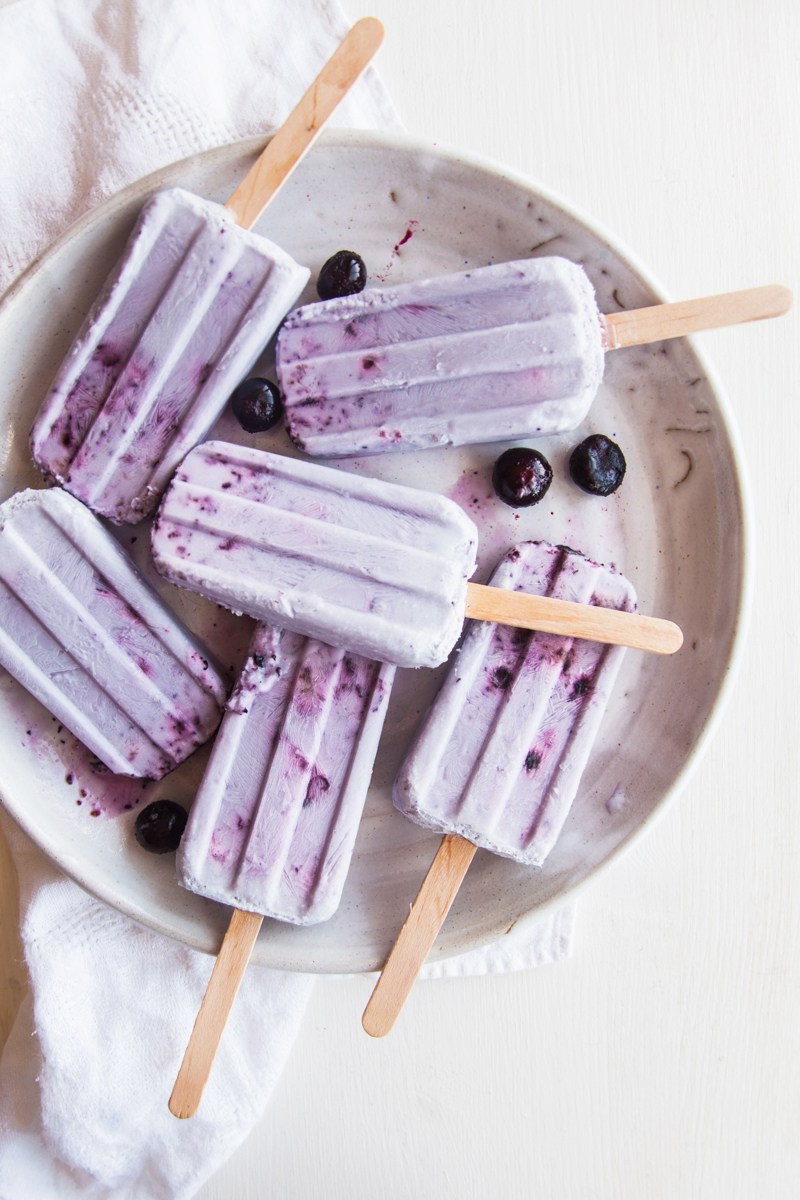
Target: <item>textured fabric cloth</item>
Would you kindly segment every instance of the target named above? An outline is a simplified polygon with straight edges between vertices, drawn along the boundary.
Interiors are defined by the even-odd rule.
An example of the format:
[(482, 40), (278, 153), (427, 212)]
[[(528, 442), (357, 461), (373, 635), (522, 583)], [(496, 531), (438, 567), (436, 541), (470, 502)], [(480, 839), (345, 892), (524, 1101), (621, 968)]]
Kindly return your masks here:
[[(349, 26), (336, 0), (125, 0), (21, 0), (0, 11), (0, 217), (0, 289), (5, 288), (28, 263), (78, 217), (129, 183), (187, 155), (242, 138), (272, 131), (286, 116)], [(329, 123), (334, 127), (399, 128), (401, 123), (371, 67)]]
[[(4, 821), (20, 880), (21, 935), (31, 987), (0, 1061), (0, 1200), (190, 1197), (244, 1139), (262, 1112), (298, 1031), (313, 979), (254, 967), (246, 975), (198, 1115), (181, 1123), (167, 1112), (167, 1100), (213, 961), (143, 928), (93, 899), (61, 874), (8, 820)], [(69, 224), (128, 183), (189, 154), (277, 127), (350, 24), (335, 0), (79, 0), (19, 0), (0, 10), (0, 289), (4, 288)], [(432, 977), (511, 970), (562, 957), (569, 951), (571, 908), (504, 937), (502, 944), (425, 968)], [(368, 128), (400, 128), (399, 120), (372, 68), (338, 111), (331, 124)]]
[(20, 879), (21, 936), (32, 986), (32, 999), (24, 1001), (0, 1063), (0, 1196), (5, 1200), (63, 1200), (75, 1196), (101, 1199), (190, 1197), (230, 1155), (262, 1113), (298, 1031), (314, 980), (309, 976), (254, 968), (246, 974), (198, 1113), (192, 1120), (179, 1121), (168, 1112), (167, 1101), (213, 964), (212, 959), (148, 931), (89, 896), (50, 865), (21, 832), (4, 822)]

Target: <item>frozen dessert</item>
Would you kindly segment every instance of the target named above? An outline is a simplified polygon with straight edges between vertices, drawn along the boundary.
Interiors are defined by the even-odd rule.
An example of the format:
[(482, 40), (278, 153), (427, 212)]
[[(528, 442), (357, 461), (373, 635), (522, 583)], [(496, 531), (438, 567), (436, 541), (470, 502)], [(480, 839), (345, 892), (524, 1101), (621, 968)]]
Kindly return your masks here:
[(48, 480), (58, 482), (100, 514), (117, 523), (136, 523), (152, 511), (166, 482), (187, 451), (205, 436), (235, 387), (249, 371), (309, 278), (309, 272), (268, 239), (248, 232), (315, 141), (324, 125), (355, 83), (383, 41), (383, 27), (375, 18), (364, 18), (354, 24), (223, 207), (174, 188), (155, 195), (144, 208), (124, 252), (73, 344), (35, 421), (31, 439), (33, 458)]
[(604, 351), (784, 312), (792, 301), (787, 289), (774, 287), (601, 316), (590, 280), (580, 266), (564, 258), (550, 257), (513, 261), (310, 304), (291, 312), (279, 333), (276, 365), (283, 390), (287, 429), (297, 447), (313, 456), (336, 457), (538, 437), (574, 429), (584, 420), (604, 375)]
[(178, 877), (186, 888), (234, 907), (302, 925), (328, 920), (339, 905), (367, 792), (395, 669), (291, 632), (260, 624), (256, 628), (240, 678), (230, 700), (178, 851)]
[(190, 448), (205, 436), (237, 384), (247, 374), (308, 279), (309, 272), (270, 240), (240, 228), (226, 208), (176, 188), (156, 193), (145, 205), (124, 251), (61, 366), (32, 428), (31, 444), (34, 461), (49, 480), (56, 481), (98, 513), (117, 523), (136, 523), (151, 512), (171, 474)]
[(456, 504), (443, 497), (258, 450), (210, 441), (190, 452), (166, 491), (151, 534), (155, 566), (168, 580), (204, 595), (229, 608), (372, 658), (401, 665), (425, 665), (443, 661), (462, 630), (467, 580), (474, 570), (478, 531)]
[[(461, 648), (401, 768), (394, 786), (394, 804), (407, 816), (421, 825), (446, 833), (454, 833), (482, 847), (532, 866), (540, 866), (553, 846), (571, 806), (624, 653), (623, 648), (485, 623), (470, 623)], [(625, 577), (569, 549), (542, 542), (524, 542), (509, 550), (492, 577), (493, 585), (632, 612), (636, 608), (633, 588)]]
[(518, 438), (573, 428), (587, 412), (603, 374), (601, 327), (593, 288), (582, 268), (563, 258), (540, 258), (500, 264), (303, 306), (289, 315), (278, 338), (277, 369), (284, 394), (286, 425), (295, 444), (309, 454), (330, 457)]
[(458, 505), (442, 496), (286, 457), (216, 441), (197, 446), (185, 459), (165, 493), (151, 534), (155, 566), (166, 578), (234, 610), (372, 658), (402, 666), (436, 666), (447, 658), (461, 632), (464, 615), (672, 654), (682, 644), (681, 630), (668, 621), (590, 606), (550, 596), (535, 596), (467, 582), (475, 567), (477, 529)]
[(208, 651), (197, 641), (142, 578), (113, 536), (82, 504), (60, 489), (22, 491), (0, 506), (0, 664), (113, 772), (158, 780), (210, 738), (219, 724), (227, 688)]
[[(366, 1032), (376, 1037), (389, 1033), (439, 932), (479, 845), (528, 866), (540, 866), (557, 840), (574, 799), (624, 654), (622, 647), (471, 622), (462, 645), (397, 775), (393, 794), (396, 807), (418, 824), (446, 834), (388, 957), (361, 1021)], [(630, 612), (635, 606), (634, 591), (626, 578), (566, 547), (527, 541), (510, 549), (491, 580), (498, 589), (525, 589)]]

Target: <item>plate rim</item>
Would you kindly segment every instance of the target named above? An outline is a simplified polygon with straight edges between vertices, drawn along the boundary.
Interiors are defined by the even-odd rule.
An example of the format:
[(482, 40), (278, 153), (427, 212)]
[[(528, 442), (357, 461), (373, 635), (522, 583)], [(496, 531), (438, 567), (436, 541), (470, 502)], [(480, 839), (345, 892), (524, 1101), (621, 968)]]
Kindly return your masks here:
[[(723, 674), (705, 720), (681, 770), (650, 813), (587, 875), (521, 916), (514, 926), (516, 936), (539, 923), (554, 911), (574, 902), (645, 835), (675, 802), (697, 768), (720, 725), (738, 675), (751, 616), (754, 585), (753, 554), (753, 509), (751, 492), (737, 422), (718, 372), (691, 336), (685, 339), (701, 366), (719, 409), (719, 416), (730, 450), (740, 521), (741, 549), (734, 623), (730, 648)], [(320, 145), (378, 149), (417, 156), (424, 155), (482, 173), (530, 193), (556, 207), (606, 245), (661, 302), (672, 298), (662, 284), (621, 238), (560, 193), (525, 173), (496, 161), (490, 157), (399, 131), (330, 129), (321, 133)], [(47, 262), (106, 213), (172, 184), (194, 164), (225, 155), (257, 155), (270, 140), (271, 136), (258, 135), (227, 142), (177, 159), (124, 186), (71, 222), (58, 237), (41, 250), (0, 296), (0, 330), (15, 299), (31, 285)], [(0, 795), (4, 812), (59, 869), (95, 898), (147, 928), (202, 953), (214, 955), (200, 940), (180, 933), (130, 901), (123, 908), (109, 888), (92, 884), (69, 854), (61, 855), (45, 847), (21, 814)], [(373, 973), (376, 968), (314, 965), (289, 953), (258, 954), (269, 940), (261, 935), (252, 960), (274, 969), (325, 975)], [(503, 928), (432, 953), (427, 961), (442, 961), (492, 944), (503, 937)]]

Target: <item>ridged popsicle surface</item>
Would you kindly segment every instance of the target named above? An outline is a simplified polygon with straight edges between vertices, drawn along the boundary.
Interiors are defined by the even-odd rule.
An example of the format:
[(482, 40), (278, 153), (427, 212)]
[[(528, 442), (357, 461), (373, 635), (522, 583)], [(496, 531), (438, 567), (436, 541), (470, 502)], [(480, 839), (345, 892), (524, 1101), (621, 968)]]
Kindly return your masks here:
[(591, 282), (580, 266), (560, 257), (508, 262), (303, 306), (289, 315), (277, 339), (277, 369), (284, 393), (287, 429), (296, 445), (310, 455), (334, 457), (542, 436), (575, 428), (584, 418), (602, 380), (604, 360), (600, 319)]
[(179, 881), (191, 890), (227, 904), (297, 924), (317, 923), (332, 916), (339, 904), (363, 810), (395, 669), (291, 632), (262, 625), (256, 627), (242, 674), (231, 698), (178, 852)]
[(404, 666), (431, 666), (445, 660), (463, 626), (467, 580), (475, 568), (477, 528), (456, 504), (441, 496), (274, 454), (220, 442), (209, 442), (197, 447), (181, 465), (164, 496), (151, 534), (155, 566), (165, 577), (234, 610), (376, 659)]
[(115, 539), (82, 504), (60, 489), (22, 491), (0, 506), (0, 663), (111, 770), (120, 774), (157, 779), (173, 769), (215, 732), (228, 688), (208, 652), (146, 584)]
[[(465, 638), (397, 776), (393, 793), (395, 806), (418, 824), (446, 833), (456, 833), (479, 846), (528, 865), (541, 865), (555, 844), (574, 799), (624, 654), (624, 648), (482, 622), (470, 622)], [(491, 581), (495, 586), (628, 611), (635, 610), (635, 594), (627, 578), (570, 549), (541, 542), (525, 542), (511, 549), (500, 563)]]
[(36, 419), (30, 438), (34, 460), (42, 472), (114, 523), (136, 523), (152, 511), (172, 472), (188, 451), (204, 437), (229, 398), (231, 391), (247, 374), (306, 283), (309, 273), (272, 241), (239, 228), (225, 208), (176, 188), (157, 193), (146, 203), (123, 253), (63, 362)]

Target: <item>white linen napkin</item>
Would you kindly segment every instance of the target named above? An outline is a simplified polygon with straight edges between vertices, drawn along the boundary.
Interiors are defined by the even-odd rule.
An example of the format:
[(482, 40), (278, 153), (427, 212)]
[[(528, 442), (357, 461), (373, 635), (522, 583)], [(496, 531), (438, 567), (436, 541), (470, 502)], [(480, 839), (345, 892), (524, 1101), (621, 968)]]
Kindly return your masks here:
[[(0, 1199), (190, 1197), (242, 1141), (263, 1110), (296, 1035), (313, 982), (310, 977), (255, 968), (248, 971), (198, 1116), (185, 1123), (174, 1120), (165, 1102), (213, 962), (138, 925), (96, 901), (63, 876), (7, 819), (3, 820), (20, 880), (21, 935), (32, 995), (24, 1002), (0, 1063)], [(135, 179), (188, 154), (273, 128), (281, 122), (349, 25), (336, 0), (126, 0), (19, 0), (0, 11), (0, 290), (77, 217)], [(571, 905), (533, 926), (525, 925), (497, 945), (425, 968), (430, 977), (523, 969), (570, 953)], [(332, 123), (363, 128), (402, 127), (373, 69), (369, 71)]]
[(20, 879), (21, 934), (33, 995), (24, 1001), (5, 1050), (0, 1071), (0, 1197), (4, 1200), (92, 1200), (190, 1197), (230, 1155), (260, 1116), (294, 1042), (313, 984), (312, 976), (255, 968), (247, 972), (229, 1022), (223, 1047), (196, 1117), (181, 1122), (170, 1114), (165, 1104), (214, 961), (149, 931), (89, 896), (52, 866), (18, 829), (3, 821)]

